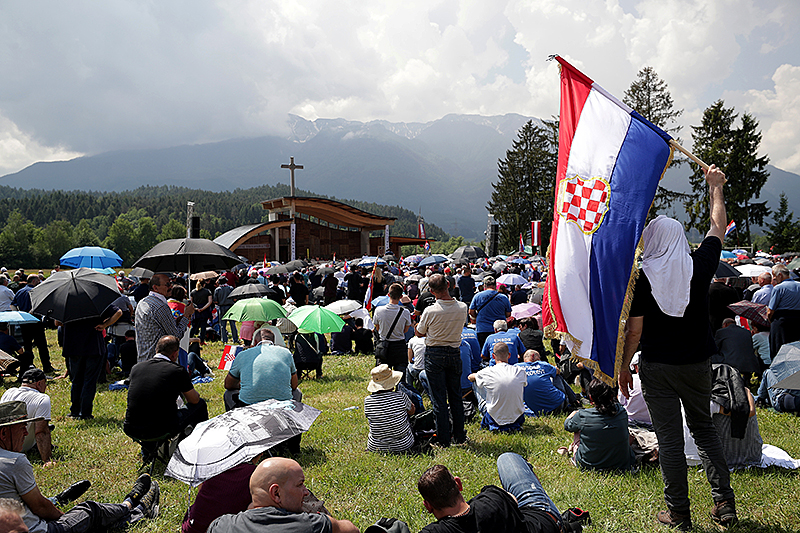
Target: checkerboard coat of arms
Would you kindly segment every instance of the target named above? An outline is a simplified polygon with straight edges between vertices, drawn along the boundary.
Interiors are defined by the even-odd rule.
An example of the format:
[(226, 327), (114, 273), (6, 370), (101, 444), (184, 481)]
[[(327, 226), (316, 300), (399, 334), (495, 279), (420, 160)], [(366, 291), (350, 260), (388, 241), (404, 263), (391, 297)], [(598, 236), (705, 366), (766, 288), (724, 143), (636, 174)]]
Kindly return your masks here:
[(559, 201), (560, 209), (559, 214), (577, 225), (583, 233), (588, 235), (594, 233), (599, 227), (609, 207), (610, 195), (610, 187), (607, 181), (597, 177), (585, 180), (576, 175), (574, 178), (562, 180), (560, 188)]

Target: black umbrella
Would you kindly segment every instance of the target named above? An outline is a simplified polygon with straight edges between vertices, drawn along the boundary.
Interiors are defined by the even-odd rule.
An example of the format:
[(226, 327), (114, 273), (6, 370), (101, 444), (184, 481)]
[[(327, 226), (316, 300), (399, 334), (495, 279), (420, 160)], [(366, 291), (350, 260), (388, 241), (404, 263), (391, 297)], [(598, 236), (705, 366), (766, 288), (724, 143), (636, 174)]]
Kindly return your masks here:
[(297, 259), (292, 261), (288, 262), (284, 265), (289, 272), (293, 272), (299, 270), (308, 266), (306, 262), (300, 259)]
[(729, 264), (719, 260), (719, 264), (714, 277), (719, 278), (740, 277), (741, 273)]
[(462, 246), (456, 249), (450, 257), (457, 261), (464, 258), (474, 261), (475, 259), (487, 257), (483, 249), (479, 247), (472, 246), (466, 245), (468, 246)]
[(261, 283), (249, 283), (237, 287), (228, 295), (228, 299), (235, 300), (248, 298), (261, 297), (265, 296), (268, 292), (267, 287)]
[(139, 267), (140, 268), (135, 268), (130, 271), (129, 275), (135, 277), (140, 278), (145, 278), (150, 279), (155, 273), (151, 270)]
[(65, 323), (82, 319), (100, 316), (109, 305), (121, 296), (114, 278), (88, 268), (80, 268), (75, 270), (61, 271), (52, 275), (43, 282), (31, 290), (30, 294), (33, 312), (48, 316)]
[(317, 270), (318, 275), (323, 276), (323, 277), (328, 275), (334, 273), (334, 269), (329, 267), (324, 267)]
[(271, 267), (265, 272), (269, 276), (275, 274), (286, 274), (291, 271), (290, 270), (287, 265), (278, 265)]
[(228, 249), (208, 239), (183, 238), (166, 240), (159, 243), (146, 253), (135, 263), (133, 267), (141, 267), (149, 269), (155, 272), (198, 272), (210, 270), (226, 270), (241, 263), (240, 258)]

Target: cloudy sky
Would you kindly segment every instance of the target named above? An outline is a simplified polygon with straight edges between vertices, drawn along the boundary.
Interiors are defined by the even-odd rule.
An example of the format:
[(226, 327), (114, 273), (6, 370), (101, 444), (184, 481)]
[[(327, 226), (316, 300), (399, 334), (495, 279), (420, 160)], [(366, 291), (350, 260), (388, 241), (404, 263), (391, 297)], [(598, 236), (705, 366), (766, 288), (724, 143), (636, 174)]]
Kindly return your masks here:
[(120, 149), (162, 147), (268, 134), (285, 134), (288, 112), (308, 118), (344, 118), (352, 120), (430, 121), (449, 113), (505, 114), (510, 112), (546, 118), (558, 113), (558, 76), (556, 64), (545, 60), (551, 54), (560, 54), (620, 98), (641, 67), (651, 65), (668, 84), (677, 107), (684, 109), (682, 138), (690, 146), (690, 125), (699, 124), (703, 109), (718, 99), (756, 116), (763, 133), (762, 149), (779, 168), (800, 173), (800, 2), (793, 0), (175, 0), (160, 1), (107, 0), (0, 2), (0, 175), (20, 169), (36, 161), (62, 159)]

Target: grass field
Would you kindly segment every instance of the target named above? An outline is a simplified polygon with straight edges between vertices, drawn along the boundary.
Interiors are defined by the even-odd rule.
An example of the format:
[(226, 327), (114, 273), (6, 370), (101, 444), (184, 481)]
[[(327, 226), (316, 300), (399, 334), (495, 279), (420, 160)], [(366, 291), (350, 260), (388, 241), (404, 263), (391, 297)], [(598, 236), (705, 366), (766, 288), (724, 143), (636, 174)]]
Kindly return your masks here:
[[(370, 453), (365, 450), (368, 429), (362, 405), (373, 357), (326, 356), (323, 379), (300, 382), (306, 403), (323, 411), (309, 432), (304, 435), (299, 461), (304, 468), (308, 485), (335, 517), (352, 520), (362, 530), (384, 515), (404, 519), (415, 532), (434, 518), (426, 513), (416, 489), (416, 479), (432, 464), (442, 463), (463, 480), (466, 498), (473, 496), (486, 484), (499, 484), (495, 466), (496, 457), (507, 450), (519, 453), (531, 462), (550, 496), (561, 510), (575, 505), (591, 512), (594, 524), (586, 531), (666, 531), (654, 521), (654, 514), (663, 507), (661, 475), (657, 468), (647, 468), (635, 475), (612, 475), (582, 472), (571, 466), (566, 458), (555, 453), (558, 447), (570, 443), (572, 436), (563, 430), (564, 416), (526, 420), (524, 431), (515, 435), (493, 435), (479, 429), (476, 421), (468, 426), (469, 445), (434, 450), (431, 455), (394, 457)], [(56, 466), (45, 469), (35, 452), (31, 456), (40, 490), (49, 497), (79, 479), (91, 479), (92, 487), (84, 498), (112, 502), (120, 501), (136, 476), (140, 463), (137, 445), (121, 432), (127, 399), (125, 392), (110, 392), (102, 385), (95, 400), (94, 421), (76, 421), (66, 418), (69, 407), (69, 381), (51, 381), (47, 391), (52, 397)], [(731, 475), (741, 521), (738, 531), (777, 532), (800, 532), (800, 480), (796, 471), (751, 469)], [(178, 531), (183, 514), (196, 492), (177, 480), (156, 476), (162, 488), (160, 518), (137, 525), (135, 531)], [(795, 457), (800, 457), (800, 418), (759, 409), (758, 416), (764, 442), (781, 447)], [(708, 514), (712, 503), (708, 484), (702, 471), (690, 468), (689, 481), (695, 531), (717, 531)], [(224, 411), (222, 400), (224, 371), (214, 370), (215, 380), (196, 388), (208, 402), (211, 417)], [(222, 350), (221, 343), (211, 343), (202, 354), (215, 368)], [(48, 332), (54, 366), (65, 368), (53, 332)], [(352, 405), (359, 409), (344, 411)]]

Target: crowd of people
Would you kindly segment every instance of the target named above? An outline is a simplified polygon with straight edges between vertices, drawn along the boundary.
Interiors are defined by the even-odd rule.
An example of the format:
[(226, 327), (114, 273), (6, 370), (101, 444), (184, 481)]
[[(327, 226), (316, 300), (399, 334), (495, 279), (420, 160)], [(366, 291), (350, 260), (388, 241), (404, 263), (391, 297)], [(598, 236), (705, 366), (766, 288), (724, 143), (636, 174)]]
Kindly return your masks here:
[[(740, 293), (716, 276), (726, 223), (722, 188), (726, 177), (713, 166), (708, 172), (711, 229), (698, 250), (691, 251), (679, 222), (660, 216), (645, 228), (643, 261), (626, 321), (618, 390), (594, 376), (591, 368), (572, 358), (563, 341), (545, 342), (535, 304), (541, 304), (545, 265), (527, 260), (436, 264), (426, 267), (397, 260), (362, 268), (347, 264), (313, 265), (280, 275), (258, 267), (225, 272), (194, 284), (183, 274), (156, 273), (134, 281), (120, 272), (116, 278), (123, 297), (94, 318), (58, 325), (71, 388), (69, 417), (90, 420), (97, 382), (118, 365), (129, 389), (123, 431), (141, 446), (143, 458), (154, 460), (162, 443), (184, 438), (209, 416), (207, 403), (194, 388), (192, 379), (210, 372), (199, 353), (212, 338), (242, 346), (224, 377), (225, 410), (239, 409), (268, 400), (302, 402), (301, 373), (309, 370), (322, 377), (325, 356), (362, 353), (376, 358), (366, 382), (363, 416), (369, 429), (365, 449), (378, 453), (416, 453), (468, 443), (466, 422), (476, 416), (483, 431), (504, 433), (524, 430), (527, 417), (565, 415), (564, 429), (574, 440), (564, 451), (578, 469), (636, 473), (645, 457), (660, 463), (667, 509), (657, 514), (658, 522), (684, 531), (692, 526), (687, 480), (686, 432), (690, 435), (711, 487), (713, 521), (726, 528), (739, 520), (728, 468), (757, 464), (761, 447), (755, 406), (769, 404), (779, 412), (798, 411), (798, 391), (769, 389), (776, 380), (769, 367), (800, 339), (800, 285), (781, 262)], [(65, 514), (39, 491), (26, 453), (35, 448), (45, 466), (53, 464), (47, 373), (54, 373), (44, 335), (45, 321), (33, 328), (20, 328), (24, 346), (0, 323), (0, 349), (19, 356), (20, 387), (7, 390), (0, 401), (0, 525), (38, 532), (75, 532), (121, 525), (158, 515), (159, 487), (147, 474), (140, 476), (121, 504), (82, 502)], [(322, 513), (307, 488), (299, 459), (300, 434), (269, 453), (286, 457), (257, 457), (206, 481), (183, 519), (182, 532), (249, 532), (272, 526), (294, 531), (358, 531), (351, 522)], [(468, 501), (462, 496), (462, 481), (441, 464), (424, 471), (417, 485), (425, 507), (437, 519), (423, 531), (563, 531), (565, 520), (523, 457), (505, 452), (496, 462), (502, 488), (490, 485)], [(288, 320), (242, 323), (224, 319), (239, 287), (291, 310), (313, 302), (327, 306), (345, 298), (374, 309), (339, 312), (346, 326), (328, 337), (299, 329)], [(29, 291), (41, 281), (40, 275), (14, 274), (14, 288), (0, 275), (0, 305), (31, 311)], [(765, 306), (766, 321), (737, 321), (728, 305), (746, 299)], [(525, 283), (502, 284), (505, 274), (523, 276)], [(33, 345), (38, 347), (42, 369), (33, 367)], [(186, 333), (193, 341), (188, 351), (179, 346)], [(675, 333), (681, 334), (682, 349), (675, 351)]]

